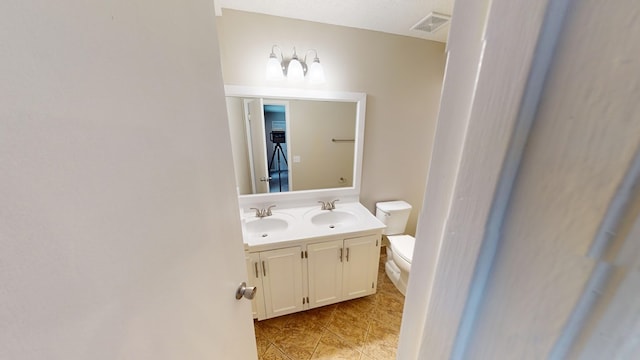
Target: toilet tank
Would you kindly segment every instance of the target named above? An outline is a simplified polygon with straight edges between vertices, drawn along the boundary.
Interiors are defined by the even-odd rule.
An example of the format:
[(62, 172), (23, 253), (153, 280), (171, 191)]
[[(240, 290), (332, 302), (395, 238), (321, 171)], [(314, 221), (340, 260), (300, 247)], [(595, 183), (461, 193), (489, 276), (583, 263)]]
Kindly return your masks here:
[(404, 201), (388, 201), (386, 202), (378, 202), (376, 205), (376, 217), (386, 225), (386, 229), (382, 231), (384, 235), (404, 234), (406, 226), (412, 207), (410, 204)]

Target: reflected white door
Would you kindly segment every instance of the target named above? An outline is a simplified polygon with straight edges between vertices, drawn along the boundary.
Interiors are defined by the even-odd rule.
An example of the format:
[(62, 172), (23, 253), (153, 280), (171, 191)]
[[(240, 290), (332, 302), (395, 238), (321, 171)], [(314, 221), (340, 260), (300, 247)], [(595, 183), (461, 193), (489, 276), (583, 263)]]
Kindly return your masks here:
[(263, 99), (259, 98), (248, 102), (248, 108), (250, 128), (252, 162), (254, 179), (253, 180), (255, 193), (269, 193), (269, 174), (266, 156), (266, 147), (263, 103)]

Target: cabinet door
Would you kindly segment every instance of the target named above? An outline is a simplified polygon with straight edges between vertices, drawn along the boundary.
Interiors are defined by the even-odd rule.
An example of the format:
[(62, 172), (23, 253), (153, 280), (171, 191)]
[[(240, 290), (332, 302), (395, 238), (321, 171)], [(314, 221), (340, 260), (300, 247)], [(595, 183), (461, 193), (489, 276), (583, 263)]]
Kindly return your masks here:
[(259, 268), (262, 272), (264, 304), (267, 318), (283, 315), (303, 310), (302, 271), (301, 247), (287, 248), (261, 252)]
[(344, 240), (344, 259), (345, 257), (344, 267), (343, 300), (347, 300), (376, 293), (376, 283), (378, 270), (380, 245), (379, 234), (360, 237)]
[(308, 262), (309, 307), (311, 308), (325, 305), (337, 302), (342, 299), (343, 263), (344, 259), (343, 240), (335, 240), (326, 242), (311, 244), (307, 246)]
[(259, 253), (245, 253), (246, 263), (248, 276), (248, 280), (247, 282), (248, 286), (257, 286), (257, 291), (252, 303), (252, 312), (254, 318), (262, 319), (265, 318), (265, 312), (263, 292), (264, 292), (261, 274), (259, 267), (260, 263)]

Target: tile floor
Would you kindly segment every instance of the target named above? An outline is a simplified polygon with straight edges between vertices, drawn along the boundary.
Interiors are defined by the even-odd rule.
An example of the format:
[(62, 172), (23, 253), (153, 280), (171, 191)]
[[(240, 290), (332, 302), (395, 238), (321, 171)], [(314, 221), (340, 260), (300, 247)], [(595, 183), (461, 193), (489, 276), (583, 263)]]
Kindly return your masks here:
[(378, 360), (395, 359), (404, 302), (404, 297), (394, 286), (384, 273), (385, 252), (383, 247), (380, 261), (377, 293), (370, 296), (280, 317), (255, 322), (255, 330), (259, 359), (264, 360), (350, 359), (359, 360)]

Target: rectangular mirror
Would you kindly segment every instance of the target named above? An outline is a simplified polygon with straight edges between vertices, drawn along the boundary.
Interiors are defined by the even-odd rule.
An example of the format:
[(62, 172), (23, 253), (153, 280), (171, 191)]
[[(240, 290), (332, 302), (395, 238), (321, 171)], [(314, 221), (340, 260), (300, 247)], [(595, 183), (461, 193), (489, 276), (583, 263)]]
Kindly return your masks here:
[(338, 195), (342, 194), (355, 195), (359, 193), (364, 127), (364, 119), (366, 95), (361, 93), (333, 92), (286, 89), (225, 86), (236, 179), (240, 198), (247, 198), (254, 201), (293, 198), (302, 194), (313, 195)]

